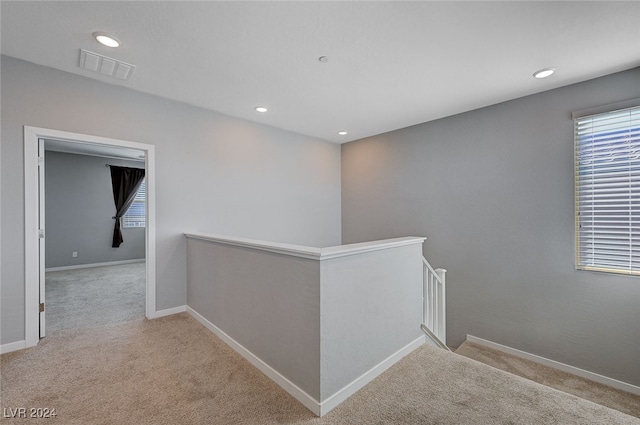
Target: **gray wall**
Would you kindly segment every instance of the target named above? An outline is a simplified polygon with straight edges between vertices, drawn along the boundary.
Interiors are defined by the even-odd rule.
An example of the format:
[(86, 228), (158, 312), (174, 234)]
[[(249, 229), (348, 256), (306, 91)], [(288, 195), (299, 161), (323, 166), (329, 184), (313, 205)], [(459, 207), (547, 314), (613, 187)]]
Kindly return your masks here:
[[(45, 151), (45, 221), (46, 236), (45, 241), (46, 251), (45, 260), (46, 268), (138, 259), (145, 259), (145, 228), (122, 228), (124, 242), (117, 248), (112, 248), (112, 242), (115, 208), (112, 191), (110, 170), (105, 163), (135, 168), (144, 168), (144, 163), (49, 151)], [(78, 257), (72, 258), (73, 251), (78, 252)]]
[(640, 97), (640, 68), (628, 71), (342, 145), (343, 243), (410, 235), (426, 235), (425, 254), (433, 266), (447, 268), (448, 344), (458, 346), (469, 334), (640, 386), (640, 278), (574, 270), (573, 126), (570, 112)]
[(318, 261), (267, 252), (253, 249), (225, 245), (188, 238), (188, 306), (194, 310), (263, 361), (315, 399), (320, 400), (320, 265)]
[(185, 232), (206, 232), (317, 246), (340, 244), (340, 146), (123, 88), (100, 83), (94, 80), (2, 56), (1, 61), (2, 102), (1, 107), (2, 257), (1, 261), (2, 321), (0, 344), (24, 340), (24, 211), (23, 126), (27, 125), (153, 144), (156, 148), (156, 204), (157, 310), (183, 305), (186, 301), (186, 251)]

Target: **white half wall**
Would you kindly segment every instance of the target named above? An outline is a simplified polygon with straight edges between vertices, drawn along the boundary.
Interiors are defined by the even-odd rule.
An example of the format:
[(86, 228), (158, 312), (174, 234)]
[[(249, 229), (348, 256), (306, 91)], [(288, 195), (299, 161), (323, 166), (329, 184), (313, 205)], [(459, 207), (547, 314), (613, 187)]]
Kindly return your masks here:
[(349, 245), (318, 248), (201, 234), (187, 234), (187, 290), (188, 308), (191, 314), (316, 414), (323, 415), (425, 341), (420, 325), (422, 320), (422, 244), (425, 238), (403, 238)]

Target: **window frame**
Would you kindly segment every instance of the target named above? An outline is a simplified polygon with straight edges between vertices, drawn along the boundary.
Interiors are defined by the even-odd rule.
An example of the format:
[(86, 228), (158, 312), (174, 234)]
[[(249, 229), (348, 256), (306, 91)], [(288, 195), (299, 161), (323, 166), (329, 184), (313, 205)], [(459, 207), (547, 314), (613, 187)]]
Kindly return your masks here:
[[(640, 247), (634, 248), (640, 245), (640, 226), (634, 224), (640, 217), (640, 166), (637, 155), (632, 157), (634, 147), (640, 150), (640, 98), (578, 112), (572, 114), (574, 131), (574, 198), (575, 236), (575, 269), (627, 275), (640, 275)], [(595, 199), (595, 186), (602, 185), (605, 178), (611, 179), (611, 170), (600, 180), (592, 175), (597, 172), (596, 159), (603, 162), (604, 154), (595, 152), (600, 141), (600, 151), (603, 146), (603, 139), (597, 138), (612, 137), (606, 148), (615, 150), (615, 144), (629, 142), (629, 146), (615, 151), (616, 154), (625, 153), (622, 157), (628, 165), (627, 178), (616, 177), (616, 180), (628, 182), (628, 195), (616, 195), (616, 189), (604, 188), (604, 194), (613, 196), (605, 203)], [(590, 120), (594, 122), (629, 113), (629, 121), (622, 127), (604, 128), (588, 133), (592, 141), (585, 144), (590, 146), (592, 162), (590, 166), (582, 165), (583, 155), (580, 125)], [(620, 223), (620, 218), (626, 218), (628, 225), (620, 229), (628, 230), (628, 236), (613, 236), (613, 242), (603, 240), (608, 239), (609, 235), (602, 236), (603, 230)], [(582, 226), (590, 220), (581, 218), (581, 204), (589, 204), (592, 210), (590, 217), (591, 231), (582, 231)], [(617, 247), (611, 248), (609, 243), (615, 244), (622, 242), (620, 246), (627, 244), (629, 248), (626, 253)], [(626, 196), (627, 206), (617, 205), (613, 209), (610, 204), (615, 201), (624, 200)], [(603, 213), (594, 213), (597, 208), (605, 209), (607, 217), (603, 218)], [(590, 182), (590, 190), (581, 185), (586, 180)], [(583, 248), (584, 237), (592, 248)], [(583, 261), (588, 255), (592, 255), (590, 261)], [(593, 225), (598, 221), (605, 224)], [(587, 176), (590, 168), (591, 178)], [(611, 251), (620, 251), (612, 255)], [(629, 136), (622, 136), (626, 131)], [(584, 199), (591, 197), (592, 201)], [(619, 160), (615, 159), (616, 166)], [(612, 220), (610, 224), (606, 219)]]
[[(122, 217), (122, 228), (130, 229), (141, 228), (146, 228), (147, 223), (146, 222), (147, 205), (146, 192), (146, 177), (144, 177), (136, 193), (134, 200), (130, 206), (127, 211)], [(129, 213), (133, 209), (135, 205), (139, 205), (142, 204), (143, 212), (143, 216), (136, 215), (134, 219)]]

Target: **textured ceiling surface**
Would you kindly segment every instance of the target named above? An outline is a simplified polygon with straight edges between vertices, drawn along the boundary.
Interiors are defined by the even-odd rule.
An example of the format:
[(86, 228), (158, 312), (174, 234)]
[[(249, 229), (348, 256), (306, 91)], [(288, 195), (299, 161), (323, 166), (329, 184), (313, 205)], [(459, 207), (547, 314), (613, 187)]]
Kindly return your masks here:
[[(346, 142), (640, 66), (640, 2), (330, 2), (320, 1), (298, 2), (153, 2), (98, 2), (19, 2), (1, 1), (1, 50), (2, 54), (182, 102), (334, 142)], [(86, 49), (136, 66), (135, 72), (126, 82), (78, 68), (80, 49)], [(90, 35), (96, 30), (111, 33), (123, 42), (117, 50), (99, 45)], [(545, 67), (556, 67), (558, 72), (546, 80), (535, 80), (531, 73)], [(270, 108), (264, 115), (254, 112), (257, 104)], [(348, 136), (338, 136), (339, 129), (348, 131)], [(319, 62), (319, 56), (327, 56), (328, 62)]]

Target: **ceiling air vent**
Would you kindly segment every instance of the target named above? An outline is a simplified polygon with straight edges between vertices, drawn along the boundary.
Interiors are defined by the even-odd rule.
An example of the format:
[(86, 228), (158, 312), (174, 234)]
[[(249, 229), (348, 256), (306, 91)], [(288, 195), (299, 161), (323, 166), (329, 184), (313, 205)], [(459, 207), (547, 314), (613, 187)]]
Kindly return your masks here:
[(128, 64), (99, 54), (82, 49), (80, 49), (80, 54), (79, 67), (97, 73), (123, 80), (128, 80), (133, 73), (135, 65)]

